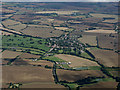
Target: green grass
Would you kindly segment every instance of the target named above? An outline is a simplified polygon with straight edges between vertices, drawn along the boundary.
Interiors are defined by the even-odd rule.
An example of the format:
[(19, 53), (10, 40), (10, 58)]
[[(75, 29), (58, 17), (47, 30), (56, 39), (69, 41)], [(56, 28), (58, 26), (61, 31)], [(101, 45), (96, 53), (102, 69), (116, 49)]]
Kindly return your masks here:
[(93, 58), (85, 52), (80, 54), (82, 55), (81, 56), (88, 58), (92, 58), (91, 59)]
[(42, 55), (45, 53), (42, 52), (30, 51), (31, 54), (37, 54), (40, 55), (38, 54)]
[(89, 66), (88, 69), (93, 70), (102, 70), (100, 68), (102, 67), (99, 66)]
[(57, 52), (62, 53), (63, 53), (63, 50), (60, 50)]
[(69, 68), (70, 69), (69, 65), (67, 64), (62, 64), (63, 69), (64, 68), (68, 68), (67, 69)]
[(58, 62), (63, 62), (65, 61), (57, 57), (51, 56), (47, 56), (49, 57), (45, 57), (41, 59), (46, 59)]
[(76, 90), (76, 89), (79, 85), (75, 83), (71, 84), (67, 84), (71, 89), (72, 90)]
[(101, 80), (106, 81), (116, 81), (112, 78), (104, 78)]
[(98, 50), (100, 48), (95, 47), (91, 47), (90, 50)]
[[(44, 51), (49, 51), (50, 48), (45, 45), (45, 43), (46, 43), (44, 39), (40, 39), (31, 37), (27, 37), (21, 36), (16, 35), (16, 37), (13, 35), (9, 35), (11, 36), (3, 36), (2, 42), (3, 46), (12, 47), (19, 47), (32, 48), (33, 50), (33, 48), (37, 49), (41, 50), (40, 49)], [(39, 42), (40, 40), (40, 44)]]

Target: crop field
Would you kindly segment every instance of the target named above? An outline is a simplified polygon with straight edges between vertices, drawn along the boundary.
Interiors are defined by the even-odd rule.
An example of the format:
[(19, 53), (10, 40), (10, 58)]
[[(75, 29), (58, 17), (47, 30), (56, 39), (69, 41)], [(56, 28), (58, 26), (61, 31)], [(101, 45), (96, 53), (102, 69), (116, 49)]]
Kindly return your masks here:
[(86, 44), (88, 44), (92, 46), (96, 46), (97, 44), (96, 36), (88, 35), (83, 35), (81, 39), (80, 37), (78, 40), (83, 43)]
[(53, 67), (53, 63), (49, 61), (44, 60), (32, 61), (35, 59), (17, 59), (11, 64), (16, 65), (39, 65), (43, 66), (43, 67), (47, 65), (48, 66)]
[(69, 20), (68, 23), (75, 24), (82, 24), (82, 22), (73, 20)]
[(14, 10), (9, 10), (4, 8), (4, 10), (2, 7), (2, 12), (5, 13), (11, 14), (15, 12)]
[(55, 27), (55, 29), (64, 30), (70, 29), (66, 27)]
[(9, 17), (13, 15), (14, 14), (7, 14), (9, 15), (4, 15), (5, 17)]
[(116, 15), (104, 14), (93, 13), (89, 14), (93, 16), (93, 17), (106, 18), (113, 18), (117, 19), (119, 17)]
[[(39, 28), (33, 27), (29, 27), (25, 29), (21, 32), (23, 32), (25, 34), (33, 36), (45, 38), (50, 37), (59, 37), (62, 33), (63, 35), (63, 31), (54, 31), (54, 29), (52, 28)], [(34, 33), (33, 31), (34, 29)]]
[(113, 67), (118, 67), (118, 54), (113, 51), (105, 50), (99, 49), (95, 49), (93, 50), (89, 50), (95, 57), (97, 61), (104, 65), (105, 66), (110, 67), (115, 66)]
[(98, 38), (98, 43), (99, 47), (104, 48), (115, 49), (116, 50), (118, 46), (118, 39), (117, 35), (111, 35), (113, 36), (107, 35), (99, 35)]
[(10, 61), (2, 59), (2, 64), (5, 65)]
[(101, 29), (106, 30), (114, 30), (115, 28), (114, 23), (104, 23), (102, 22), (97, 24), (99, 25)]
[(29, 24), (28, 27), (31, 26), (29, 27), (33, 27), (44, 28), (52, 28), (50, 26), (44, 25), (39, 25)]
[(16, 21), (9, 19), (7, 20), (6, 20), (2, 22), (6, 27), (17, 24), (19, 24), (21, 23)]
[(95, 84), (87, 85), (81, 88), (81, 90), (92, 90), (94, 88), (99, 89), (101, 89), (104, 88), (102, 89), (107, 88), (113, 88), (111, 89), (116, 90), (116, 88), (118, 84), (118, 82), (112, 81), (108, 81), (104, 82), (99, 82)]
[(25, 89), (29, 88), (31, 89), (34, 88), (44, 89), (42, 88), (49, 89), (53, 89), (53, 88), (57, 89), (61, 89), (61, 88), (65, 90), (67, 90), (67, 88), (59, 84), (51, 83), (52, 82), (44, 83), (45, 82), (41, 83), (37, 82), (39, 83), (31, 83), (23, 84), (20, 88), (20, 89), (25, 88), (23, 89), (27, 88)]
[(26, 28), (26, 25), (24, 24), (18, 24), (13, 26), (9, 26), (6, 28), (12, 29), (16, 31), (20, 31), (25, 28)]
[(72, 25), (71, 23), (70, 27), (73, 28), (75, 28), (77, 32), (78, 31), (82, 31), (89, 28), (91, 27), (87, 25), (78, 24), (80, 25)]
[(10, 29), (14, 29), (16, 31), (22, 31), (20, 30), (26, 28), (26, 25), (16, 21), (8, 19), (8, 20), (3, 21), (2, 24), (6, 27)]
[[(24, 60), (19, 58), (18, 58), (14, 60), (15, 61), (10, 63), (11, 65), (18, 65), (19, 66), (19, 65), (31, 65), (27, 61)], [(9, 64), (9, 63), (8, 64)]]
[(14, 14), (9, 14), (7, 15), (2, 15), (1, 19), (2, 17), (2, 20), (7, 19), (13, 15)]
[(105, 20), (101, 22), (108, 23), (117, 23), (118, 21), (114, 19), (112, 20)]
[(35, 55), (27, 53), (24, 53), (20, 55), (19, 58), (25, 59), (34, 58), (39, 58), (41, 56), (39, 55)]
[(74, 30), (66, 27), (65, 27), (55, 27), (55, 29), (66, 31), (71, 31)]
[(57, 69), (57, 73), (59, 80), (64, 81), (65, 80), (69, 82), (73, 82), (79, 80), (89, 77), (101, 77), (105, 76), (101, 71), (95, 70), (91, 70), (77, 71), (63, 70)]
[(73, 19), (80, 18), (86, 18), (86, 16), (84, 15), (80, 15), (78, 16), (65, 16), (63, 17), (68, 17)]
[(115, 77), (119, 77), (120, 71), (110, 71), (111, 74)]
[(57, 57), (65, 61), (70, 62), (72, 63), (68, 66), (73, 67), (78, 67), (91, 66), (99, 66), (96, 62), (90, 61), (90, 60), (79, 57), (75, 56), (62, 54), (59, 54), (54, 56)]
[(12, 58), (10, 59), (14, 58), (19, 55), (23, 53), (19, 52), (18, 52), (6, 50), (2, 52), (2, 58)]
[(90, 17), (88, 18), (84, 18), (82, 22), (89, 23), (94, 23), (92, 22), (97, 23), (102, 21), (102, 18), (100, 17)]
[(0, 29), (3, 29), (7, 32), (19, 34), (23, 34), (17, 31), (14, 31), (6, 28), (0, 27)]
[(19, 21), (23, 23), (26, 23), (30, 21), (31, 19), (30, 18), (28, 19), (26, 15), (15, 15), (12, 17), (11, 18), (17, 21)]
[(49, 83), (54, 83), (54, 80), (52, 74), (52, 70), (43, 68), (41, 67), (26, 66), (3, 66), (2, 69), (3, 69), (2, 74), (3, 75), (2, 78), (3, 78), (2, 83), (11, 83), (9, 82), (16, 83), (29, 83), (38, 82), (42, 83), (43, 81), (43, 85), (46, 81), (46, 83), (51, 82)]
[(100, 29), (96, 30), (89, 30), (84, 32), (95, 33), (104, 33), (108, 34), (112, 33), (116, 33), (115, 30), (105, 30)]
[(40, 12), (35, 12), (40, 14), (51, 13), (56, 13), (60, 15), (62, 15), (67, 14), (67, 15), (71, 14), (75, 12), (80, 12), (78, 11), (38, 11)]
[(53, 23), (56, 24), (61, 24), (65, 22), (62, 20), (54, 20)]

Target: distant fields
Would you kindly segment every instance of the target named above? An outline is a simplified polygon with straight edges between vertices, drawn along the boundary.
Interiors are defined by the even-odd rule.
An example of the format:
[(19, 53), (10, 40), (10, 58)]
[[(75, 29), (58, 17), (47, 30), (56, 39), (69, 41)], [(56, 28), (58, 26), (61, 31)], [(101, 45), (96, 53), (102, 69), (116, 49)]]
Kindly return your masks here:
[(117, 19), (118, 18), (117, 15), (104, 14), (94, 13), (89, 14), (93, 16), (93, 17), (106, 18), (113, 18)]
[[(29, 27), (25, 29), (21, 32), (23, 32), (25, 34), (37, 37), (41, 37), (45, 38), (52, 37), (58, 37), (62, 35), (63, 33), (63, 31), (55, 30), (52, 28), (51, 27), (49, 28), (43, 27), (45, 28), (37, 27)], [(34, 29), (34, 33), (33, 31)]]
[(117, 23), (117, 20), (105, 20), (102, 22), (107, 23)]
[(84, 32), (95, 33), (107, 33), (105, 34), (109, 33), (107, 34), (114, 33), (118, 33), (114, 31), (116, 30), (105, 30), (99, 29), (97, 30), (89, 30)]
[(115, 2), (111, 3), (97, 3), (71, 2), (67, 3), (51, 2), (48, 3), (44, 2), (43, 3), (39, 2), (35, 3), (35, 2), (28, 3), (24, 2), (20, 3), (21, 2), (11, 2), (13, 3), (6, 2), (2, 2), (2, 11), (0, 28), (1, 30), (0, 39), (2, 39), (2, 43), (0, 45), (2, 45), (1, 49), (2, 61), (0, 64), (2, 67), (2, 88), (11, 89), (11, 88), (20, 89), (45, 89), (43, 88), (49, 89), (53, 89), (57, 90), (61, 89), (80, 90), (86, 89), (105, 88), (114, 88), (118, 85), (117, 81), (119, 80), (118, 72), (120, 69), (118, 66), (118, 56), (120, 52), (118, 42), (118, 35), (119, 31), (118, 24), (118, 3)]
[(10, 29), (12, 29), (16, 31), (22, 31), (20, 30), (26, 28), (26, 25), (16, 21), (8, 19), (8, 20), (3, 21), (2, 24), (6, 27)]
[(55, 27), (55, 29), (66, 31), (71, 31), (74, 30), (66, 27), (65, 27)]
[(62, 15), (67, 14), (67, 15), (71, 14), (75, 12), (80, 12), (78, 11), (42, 11), (38, 12), (35, 12), (40, 14), (51, 13), (56, 13)]

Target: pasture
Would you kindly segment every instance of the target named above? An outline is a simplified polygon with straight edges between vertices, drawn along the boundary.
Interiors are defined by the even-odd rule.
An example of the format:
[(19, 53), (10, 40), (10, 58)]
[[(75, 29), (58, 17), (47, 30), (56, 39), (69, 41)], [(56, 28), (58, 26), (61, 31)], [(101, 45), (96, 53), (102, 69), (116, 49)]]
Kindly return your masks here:
[(40, 49), (39, 52), (40, 50), (44, 52), (44, 51), (48, 51), (49, 49), (50, 48), (45, 45), (46, 41), (42, 39), (29, 37), (16, 35), (12, 35), (8, 36), (3, 36), (2, 43), (4, 48), (5, 46), (10, 47), (14, 47), (15, 48), (22, 47), (35, 49), (33, 48), (37, 49), (36, 48)]

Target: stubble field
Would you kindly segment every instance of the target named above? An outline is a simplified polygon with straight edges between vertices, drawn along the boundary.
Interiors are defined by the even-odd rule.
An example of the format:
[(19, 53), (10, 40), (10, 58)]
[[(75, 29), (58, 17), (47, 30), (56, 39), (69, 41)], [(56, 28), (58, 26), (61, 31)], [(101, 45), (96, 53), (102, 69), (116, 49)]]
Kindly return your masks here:
[(91, 66), (99, 66), (96, 62), (90, 61), (90, 60), (79, 57), (75, 56), (62, 54), (59, 54), (54, 56), (57, 57), (65, 61), (70, 62), (72, 63), (68, 66), (73, 67), (78, 67)]

